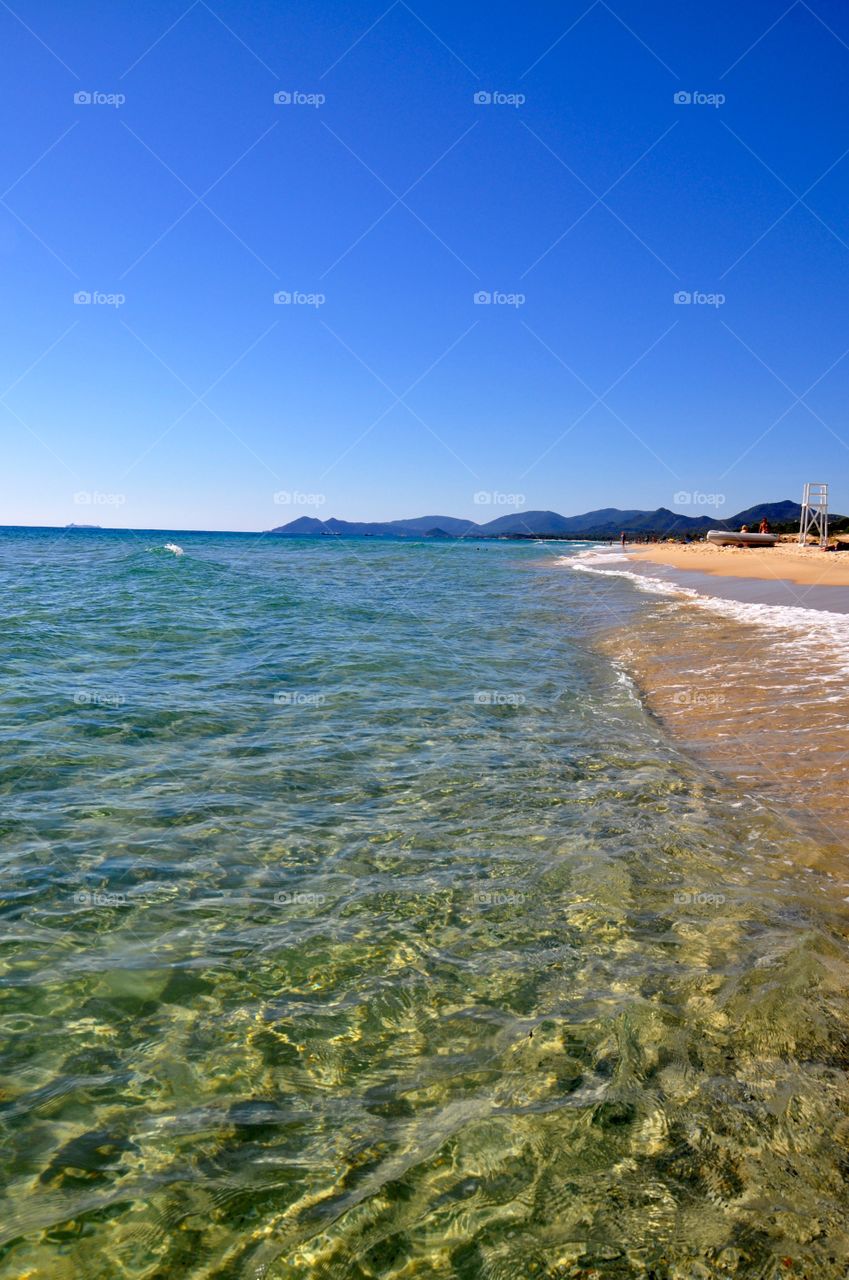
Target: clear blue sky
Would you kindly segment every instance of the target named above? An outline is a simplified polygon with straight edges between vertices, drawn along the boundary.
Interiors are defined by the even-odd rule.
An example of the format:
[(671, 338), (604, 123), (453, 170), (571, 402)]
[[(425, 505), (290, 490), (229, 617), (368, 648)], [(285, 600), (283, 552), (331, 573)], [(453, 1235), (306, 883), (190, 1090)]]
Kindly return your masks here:
[[(849, 12), (834, 0), (699, 4), (626, 0), (526, 6), (424, 0), (352, 4), (153, 0), (137, 6), (40, 0), (0, 8), (4, 77), (0, 256), (5, 322), (0, 366), (3, 449), (1, 522), (262, 529), (302, 514), (377, 519), (436, 513), (492, 518), (505, 510), (474, 505), (476, 491), (525, 494), (526, 506), (570, 513), (604, 505), (674, 508), (676, 492), (722, 493), (727, 514), (753, 501), (799, 496), (804, 479), (829, 479), (835, 508), (849, 511), (849, 229), (847, 225)], [(322, 507), (274, 505), (278, 492), (323, 495)], [(523, 305), (474, 304), (476, 291), (525, 295)], [(275, 291), (325, 296), (323, 305), (273, 303)], [(126, 296), (123, 305), (74, 303), (77, 291)], [(675, 292), (725, 295), (723, 305), (674, 303)], [(125, 103), (74, 103), (78, 94), (124, 95)], [(679, 93), (726, 96), (724, 103), (674, 101)], [(324, 103), (273, 101), (278, 94), (324, 95)], [(474, 101), (479, 94), (524, 95), (524, 103)]]

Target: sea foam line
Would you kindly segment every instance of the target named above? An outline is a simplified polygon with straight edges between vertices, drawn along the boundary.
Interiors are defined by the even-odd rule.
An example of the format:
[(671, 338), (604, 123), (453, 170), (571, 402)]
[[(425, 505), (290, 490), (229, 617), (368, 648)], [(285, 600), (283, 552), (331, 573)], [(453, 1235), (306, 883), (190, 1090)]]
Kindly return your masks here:
[(849, 674), (849, 615), (832, 611), (812, 609), (801, 606), (776, 605), (728, 600), (707, 595), (667, 580), (621, 568), (604, 568), (599, 565), (628, 564), (629, 556), (617, 553), (586, 552), (577, 557), (564, 557), (558, 562), (574, 570), (606, 576), (626, 578), (646, 593), (682, 597), (696, 606), (748, 625), (756, 625), (765, 629), (788, 630), (796, 633), (796, 639), (776, 642), (783, 648), (796, 650), (800, 639), (806, 648), (815, 648), (820, 659), (824, 650), (841, 664), (842, 674)]

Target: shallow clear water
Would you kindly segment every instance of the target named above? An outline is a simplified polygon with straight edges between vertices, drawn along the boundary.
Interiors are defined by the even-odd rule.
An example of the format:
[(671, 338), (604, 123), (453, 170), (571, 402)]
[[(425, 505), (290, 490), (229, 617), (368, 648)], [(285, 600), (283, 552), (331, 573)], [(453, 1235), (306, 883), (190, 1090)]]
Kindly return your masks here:
[(0, 1277), (397, 1278), (844, 1276), (848, 1260), (847, 889), (810, 840), (687, 755), (641, 701), (609, 651), (612, 630), (639, 636), (652, 604), (632, 583), (564, 570), (561, 546), (295, 541), (237, 535), (0, 532), (2, 598), (0, 984)]
[(788, 818), (815, 834), (819, 861), (843, 878), (849, 870), (849, 814), (846, 806), (849, 762), (849, 588), (819, 588), (815, 607), (810, 589), (783, 582), (753, 582), (731, 578), (716, 580), (705, 575), (669, 573), (602, 550), (583, 553), (563, 562), (609, 579), (610, 574), (627, 576), (651, 596), (636, 628), (612, 627), (605, 649), (626, 667), (649, 706), (675, 733), (676, 738), (713, 766), (725, 772), (757, 804), (771, 805), (779, 822)]

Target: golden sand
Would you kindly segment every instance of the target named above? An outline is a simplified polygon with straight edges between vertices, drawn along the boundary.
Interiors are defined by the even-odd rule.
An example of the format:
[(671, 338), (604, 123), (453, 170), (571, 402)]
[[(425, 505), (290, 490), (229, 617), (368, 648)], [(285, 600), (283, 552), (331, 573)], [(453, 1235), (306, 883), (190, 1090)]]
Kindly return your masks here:
[(698, 606), (691, 601), (658, 597), (636, 630), (630, 626), (612, 628), (603, 645), (630, 673), (647, 704), (691, 753), (731, 778), (748, 801), (815, 833), (822, 865), (839, 866), (845, 873), (849, 846), (849, 752), (847, 748), (849, 698), (843, 654), (824, 641), (821, 650), (812, 654), (810, 636), (800, 636), (777, 623), (753, 625)]
[(626, 550), (635, 561), (664, 564), (675, 568), (731, 577), (782, 580), (808, 586), (849, 586), (849, 552), (825, 552), (817, 546), (800, 546), (796, 543), (784, 542), (770, 548), (717, 547), (706, 543), (629, 545)]

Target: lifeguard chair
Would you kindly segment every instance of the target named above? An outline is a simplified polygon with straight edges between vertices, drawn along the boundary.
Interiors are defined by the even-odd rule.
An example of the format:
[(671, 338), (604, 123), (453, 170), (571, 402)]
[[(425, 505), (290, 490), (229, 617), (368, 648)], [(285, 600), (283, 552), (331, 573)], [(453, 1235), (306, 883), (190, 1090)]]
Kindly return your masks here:
[(828, 483), (806, 482), (804, 488), (798, 544), (805, 545), (810, 533), (819, 534), (819, 546), (824, 549), (828, 543)]

